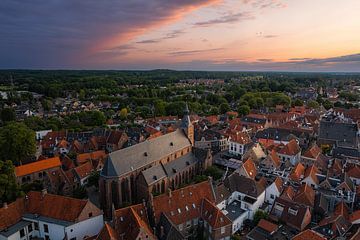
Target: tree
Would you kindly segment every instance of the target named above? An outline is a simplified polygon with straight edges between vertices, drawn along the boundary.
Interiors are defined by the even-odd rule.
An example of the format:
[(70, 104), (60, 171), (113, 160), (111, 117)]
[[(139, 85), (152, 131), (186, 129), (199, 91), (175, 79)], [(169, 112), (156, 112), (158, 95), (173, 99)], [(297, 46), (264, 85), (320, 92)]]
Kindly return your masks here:
[(225, 114), (226, 112), (230, 111), (230, 107), (228, 103), (222, 103), (220, 106), (219, 110), (221, 114)]
[(81, 89), (79, 92), (79, 99), (83, 101), (84, 99), (85, 101), (85, 98), (86, 94), (84, 89)]
[(307, 106), (310, 108), (315, 108), (313, 109), (319, 108), (319, 103), (317, 101), (311, 100), (307, 103)]
[(95, 171), (91, 173), (88, 179), (88, 181), (87, 185), (90, 186), (96, 186), (94, 187), (98, 188), (98, 185), (100, 174), (98, 171)]
[(293, 103), (294, 106), (303, 106), (303, 101), (300, 99), (296, 99)]
[(211, 166), (207, 168), (204, 173), (206, 176), (210, 176), (215, 180), (217, 180), (221, 178), (223, 174), (223, 171), (217, 167), (215, 166)]
[(243, 105), (238, 108), (238, 113), (240, 116), (244, 116), (250, 113), (250, 107), (247, 105)]
[(154, 112), (155, 116), (164, 116), (166, 113), (166, 103), (163, 101), (161, 100), (159, 100), (154, 102)]
[(4, 108), (1, 112), (1, 119), (4, 123), (5, 122), (15, 121), (16, 118), (14, 109), (10, 108)]
[(326, 99), (323, 103), (324, 104), (322, 104), (325, 109), (328, 110), (333, 107), (333, 105), (330, 101)]
[(48, 99), (43, 99), (41, 102), (42, 106), (45, 112), (46, 111), (50, 111), (52, 107), (52, 101)]
[(5, 161), (0, 161), (0, 198), (1, 202), (9, 202), (13, 201), (18, 197), (20, 197), (23, 193), (20, 188), (20, 187), (16, 182), (15, 174), (14, 173), (14, 167), (13, 163), (9, 160)]
[(17, 123), (13, 122), (5, 126), (0, 129), (0, 160), (11, 160), (15, 164), (21, 163), (21, 161), (35, 154), (36, 150), (35, 132), (29, 129), (25, 124), (21, 123)]
[(261, 210), (257, 210), (254, 215), (253, 221), (255, 226), (258, 224), (261, 219), (267, 219), (268, 217), (268, 213)]
[(120, 119), (125, 120), (126, 119), (128, 115), (128, 111), (127, 108), (122, 108), (119, 113), (119, 115)]

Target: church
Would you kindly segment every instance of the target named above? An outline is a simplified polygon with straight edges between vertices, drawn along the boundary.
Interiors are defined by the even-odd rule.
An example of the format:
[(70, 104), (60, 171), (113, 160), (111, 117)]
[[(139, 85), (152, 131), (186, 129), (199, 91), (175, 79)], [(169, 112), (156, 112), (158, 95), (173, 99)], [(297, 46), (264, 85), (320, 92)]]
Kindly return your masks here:
[(156, 138), (150, 139), (135, 145), (110, 153), (101, 173), (99, 182), (100, 194), (100, 204), (106, 216), (110, 217), (113, 206), (115, 209), (132, 204), (147, 201), (150, 194), (155, 195), (163, 194), (169, 189), (176, 189), (188, 183), (197, 175), (202, 173), (204, 169), (212, 165), (212, 156), (210, 151), (194, 148), (194, 127), (190, 120), (188, 107), (186, 106), (183, 119), (181, 120), (180, 127), (175, 131)]

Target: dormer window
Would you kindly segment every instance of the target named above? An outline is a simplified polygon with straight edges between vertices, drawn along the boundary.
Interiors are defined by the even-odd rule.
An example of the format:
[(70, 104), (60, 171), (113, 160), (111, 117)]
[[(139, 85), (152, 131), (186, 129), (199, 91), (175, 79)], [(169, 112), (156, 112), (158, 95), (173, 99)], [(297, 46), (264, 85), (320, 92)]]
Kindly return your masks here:
[(147, 152), (146, 152), (144, 152), (144, 156), (146, 156), (147, 158), (148, 154)]
[(170, 142), (170, 146), (173, 146), (174, 145), (173, 142)]

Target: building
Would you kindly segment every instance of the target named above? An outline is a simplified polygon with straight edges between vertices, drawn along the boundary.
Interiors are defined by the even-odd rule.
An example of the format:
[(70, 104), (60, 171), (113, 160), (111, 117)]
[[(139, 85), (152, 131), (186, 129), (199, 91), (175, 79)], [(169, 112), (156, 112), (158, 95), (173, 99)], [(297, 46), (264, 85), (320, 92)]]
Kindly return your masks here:
[(22, 240), (35, 238), (49, 240), (49, 239), (58, 240), (68, 239), (75, 240), (80, 240), (98, 234), (103, 226), (103, 215), (101, 210), (99, 209), (88, 200), (82, 200), (56, 195), (49, 194), (44, 191), (42, 192), (30, 192), (24, 197), (18, 199), (9, 205), (5, 204), (0, 210), (0, 239)]
[[(210, 152), (198, 150), (193, 148), (194, 138), (194, 128), (190, 120), (188, 109), (186, 109), (180, 128), (175, 131), (166, 134), (114, 152), (110, 153), (102, 171), (101, 171), (99, 184), (101, 196), (100, 202), (108, 217), (111, 213), (112, 204), (116, 209), (127, 203), (141, 202), (147, 196), (149, 192), (153, 192), (155, 186), (155, 193), (164, 193), (169, 186), (175, 189), (212, 164), (212, 158)], [(164, 180), (164, 172), (167, 176)], [(146, 186), (142, 189), (138, 186)]]
[(19, 184), (31, 183), (37, 180), (43, 181), (47, 176), (49, 174), (60, 169), (61, 165), (61, 163), (59, 157), (55, 157), (53, 158), (52, 158), (41, 160), (27, 164), (21, 165), (17, 167), (15, 167), (15, 174), (18, 185)]
[(271, 206), (273, 205), (276, 198), (279, 197), (283, 190), (283, 181), (281, 178), (277, 177), (276, 178), (274, 182), (273, 182), (266, 188), (265, 201), (267, 203)]
[(232, 132), (228, 133), (229, 139), (229, 153), (238, 156), (240, 156), (244, 155), (247, 150), (252, 144), (252, 142), (248, 134), (238, 131), (230, 131)]

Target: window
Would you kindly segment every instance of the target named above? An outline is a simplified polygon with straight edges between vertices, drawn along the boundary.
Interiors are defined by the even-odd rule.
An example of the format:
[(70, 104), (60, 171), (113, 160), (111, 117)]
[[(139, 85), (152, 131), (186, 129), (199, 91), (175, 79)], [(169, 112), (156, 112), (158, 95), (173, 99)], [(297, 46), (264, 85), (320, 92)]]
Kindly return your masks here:
[(39, 178), (42, 178), (42, 172), (41, 172), (39, 173), (38, 174)]
[(49, 232), (48, 227), (48, 225), (46, 224), (44, 224), (44, 232), (48, 233)]
[(270, 196), (271, 199), (274, 199), (275, 197), (272, 193)]
[(298, 212), (298, 210), (297, 209), (289, 208), (288, 211), (289, 213), (296, 216)]
[(74, 237), (69, 240), (76, 240), (76, 237)]
[(34, 228), (35, 230), (39, 230), (39, 226), (37, 222), (34, 222)]
[(91, 212), (88, 214), (88, 215), (90, 219), (93, 215), (92, 212)]
[(22, 229), (20, 231), (20, 236), (22, 239), (25, 235), (25, 231), (26, 230)]
[(28, 232), (31, 233), (33, 229), (32, 226), (32, 225), (31, 223), (28, 227)]
[(50, 237), (47, 235), (45, 235), (45, 240), (50, 240)]
[(225, 232), (225, 227), (221, 227), (221, 234), (224, 234)]
[(180, 232), (181, 231), (183, 230), (183, 224), (179, 224), (178, 227)]

